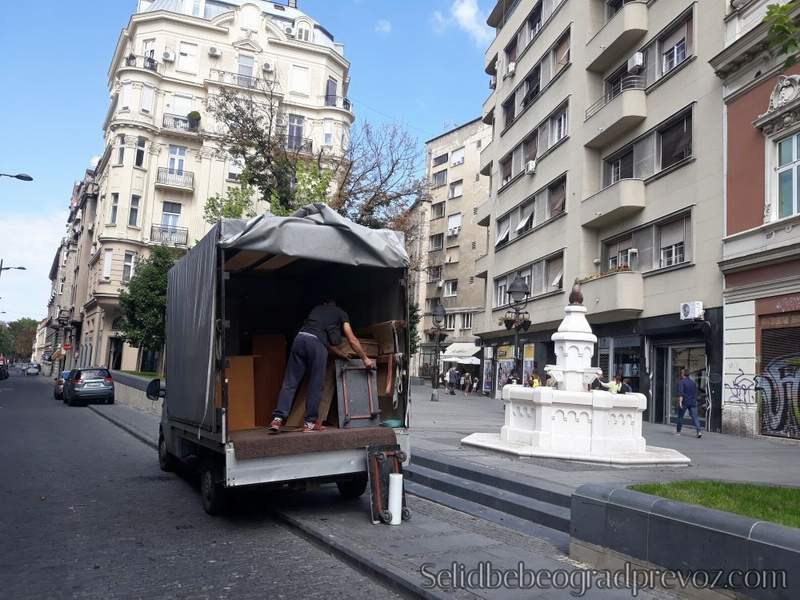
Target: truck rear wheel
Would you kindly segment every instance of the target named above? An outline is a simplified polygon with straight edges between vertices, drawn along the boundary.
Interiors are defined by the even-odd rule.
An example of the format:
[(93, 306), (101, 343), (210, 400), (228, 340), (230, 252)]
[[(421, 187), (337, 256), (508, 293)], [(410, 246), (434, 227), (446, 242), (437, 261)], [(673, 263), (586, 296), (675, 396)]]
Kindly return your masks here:
[(203, 507), (206, 512), (210, 515), (215, 516), (222, 514), (225, 509), (227, 496), (225, 487), (217, 481), (215, 470), (212, 465), (207, 464), (202, 467), (200, 475), (201, 479), (201, 492)]
[(348, 500), (358, 498), (365, 493), (368, 482), (368, 478), (366, 473), (361, 473), (352, 478), (339, 480), (336, 483), (342, 498)]

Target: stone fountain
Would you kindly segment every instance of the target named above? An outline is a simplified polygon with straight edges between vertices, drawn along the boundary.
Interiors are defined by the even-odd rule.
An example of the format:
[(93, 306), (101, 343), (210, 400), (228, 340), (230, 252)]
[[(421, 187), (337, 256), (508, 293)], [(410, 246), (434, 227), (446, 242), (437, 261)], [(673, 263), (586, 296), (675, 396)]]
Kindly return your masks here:
[(508, 385), (503, 388), (502, 397), (505, 404), (505, 424), (499, 433), (475, 433), (463, 439), (462, 444), (528, 457), (541, 457), (624, 465), (659, 464), (688, 464), (690, 459), (676, 450), (648, 446), (642, 434), (642, 414), (646, 407), (646, 396), (638, 393), (617, 394), (602, 390), (587, 391), (589, 384), (597, 377), (598, 369), (590, 365), (597, 339), (588, 323), (580, 289), (577, 283), (569, 297), (570, 305), (565, 308), (565, 317), (553, 337), (557, 365), (549, 365), (544, 368), (556, 383), (556, 387), (529, 388), (518, 385)]

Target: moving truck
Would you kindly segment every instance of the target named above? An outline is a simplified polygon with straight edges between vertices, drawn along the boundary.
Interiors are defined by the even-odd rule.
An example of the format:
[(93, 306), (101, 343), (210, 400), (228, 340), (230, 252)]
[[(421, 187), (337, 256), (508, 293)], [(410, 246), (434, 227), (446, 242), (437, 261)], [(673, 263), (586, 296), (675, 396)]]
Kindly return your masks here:
[[(344, 497), (361, 496), (367, 485), (365, 447), (399, 444), (408, 458), (408, 357), (409, 345), (407, 288), (408, 262), (402, 234), (389, 230), (376, 230), (357, 225), (323, 205), (311, 205), (290, 217), (260, 216), (250, 220), (223, 219), (170, 270), (168, 281), (166, 360), (166, 381), (152, 380), (146, 394), (152, 399), (164, 398), (158, 449), (160, 467), (169, 471), (182, 461), (200, 468), (203, 507), (212, 515), (223, 511), (228, 489), (259, 484), (306, 486), (335, 481)], [(351, 324), (368, 354), (376, 359), (375, 371), (364, 371), (362, 361), (330, 361), (319, 416), (329, 422), (325, 431), (272, 433), (267, 429), (276, 404), (291, 343), (312, 307), (332, 298), (349, 314)], [(301, 386), (286, 425), (302, 425), (306, 393)], [(361, 401), (366, 389), (369, 410), (352, 415), (347, 402)], [(343, 376), (360, 376), (361, 387), (343, 385)]]

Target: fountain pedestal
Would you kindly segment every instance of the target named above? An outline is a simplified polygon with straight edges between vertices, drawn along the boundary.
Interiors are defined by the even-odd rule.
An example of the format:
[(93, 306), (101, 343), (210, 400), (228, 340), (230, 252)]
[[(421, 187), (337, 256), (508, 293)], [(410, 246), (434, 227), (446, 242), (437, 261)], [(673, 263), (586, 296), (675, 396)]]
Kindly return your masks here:
[(527, 388), (519, 385), (508, 385), (503, 388), (502, 396), (505, 403), (505, 423), (499, 434), (476, 433), (462, 439), (462, 444), (500, 451), (521, 456), (532, 456), (614, 464), (689, 464), (690, 458), (672, 449), (648, 447), (642, 433), (642, 414), (646, 407), (646, 396), (637, 393), (617, 394), (602, 390), (585, 391), (597, 375), (597, 369), (590, 366), (596, 340), (585, 317), (586, 308), (577, 303), (565, 307), (566, 316), (554, 336), (557, 364), (544, 367), (556, 383), (556, 387)]

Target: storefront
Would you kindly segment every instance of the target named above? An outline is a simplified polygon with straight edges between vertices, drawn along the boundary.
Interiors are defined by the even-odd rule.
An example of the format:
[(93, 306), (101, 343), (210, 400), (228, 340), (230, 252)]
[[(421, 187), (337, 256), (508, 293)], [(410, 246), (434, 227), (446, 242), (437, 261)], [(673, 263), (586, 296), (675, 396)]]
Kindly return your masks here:
[[(483, 375), (482, 388), (483, 394), (500, 398), (502, 387), (509, 383), (514, 373), (514, 336), (504, 336), (496, 338), (487, 338), (483, 340), (484, 348), (482, 370)], [(520, 335), (519, 340), (519, 354), (522, 361), (523, 379), (523, 385), (530, 385), (533, 374), (537, 372), (541, 381), (545, 381), (544, 365), (555, 363), (554, 345), (550, 339), (554, 331), (550, 330), (545, 332), (533, 332)]]

